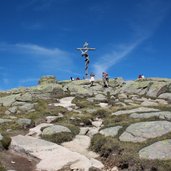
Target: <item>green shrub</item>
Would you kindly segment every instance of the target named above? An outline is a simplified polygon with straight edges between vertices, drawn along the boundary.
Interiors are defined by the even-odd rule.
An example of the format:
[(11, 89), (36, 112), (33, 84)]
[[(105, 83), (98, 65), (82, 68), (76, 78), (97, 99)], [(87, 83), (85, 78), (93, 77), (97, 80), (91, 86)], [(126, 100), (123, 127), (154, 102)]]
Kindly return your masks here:
[(95, 134), (91, 140), (91, 142), (90, 149), (100, 154), (101, 156), (106, 158), (115, 151), (117, 153), (119, 153), (120, 149), (119, 145), (118, 145), (112, 137), (105, 137), (105, 136), (100, 134), (96, 134), (96, 136)]
[(42, 136), (42, 138), (48, 141), (58, 144), (60, 144), (64, 142), (71, 141), (73, 139), (74, 135), (71, 133), (65, 132), (61, 132), (63, 133), (59, 133), (52, 135), (46, 135)]
[(11, 142), (11, 138), (9, 136), (2, 134), (3, 138), (0, 142), (2, 148), (7, 149), (8, 149), (9, 146)]
[(91, 126), (92, 124), (91, 120), (94, 118), (89, 114), (86, 114), (82, 115), (72, 116), (75, 118), (69, 121), (71, 122), (71, 123), (77, 126), (81, 126), (79, 125), (83, 124), (83, 126)]
[[(80, 130), (79, 131), (79, 127), (77, 127), (71, 124), (67, 124), (61, 123), (63, 124), (59, 124), (66, 127), (70, 129), (72, 131), (70, 132), (64, 132), (58, 133), (51, 135), (42, 135), (42, 138), (48, 141), (53, 142), (59, 144), (63, 143), (64, 142), (71, 141), (75, 136), (76, 135), (78, 134)], [(46, 128), (45, 126), (44, 129)], [(43, 129), (42, 130), (43, 132)]]
[(0, 162), (0, 171), (6, 171), (6, 170), (2, 165)]

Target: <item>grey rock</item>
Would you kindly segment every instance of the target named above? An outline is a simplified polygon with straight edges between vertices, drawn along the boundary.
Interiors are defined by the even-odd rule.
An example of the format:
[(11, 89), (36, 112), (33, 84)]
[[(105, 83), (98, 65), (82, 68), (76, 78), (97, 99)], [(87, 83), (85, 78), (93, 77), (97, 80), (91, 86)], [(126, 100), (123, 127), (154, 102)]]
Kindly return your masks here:
[(3, 97), (0, 98), (0, 104), (1, 104), (6, 107), (8, 107), (12, 105), (16, 100), (16, 99), (19, 95), (18, 93), (17, 95), (15, 94), (13, 95), (11, 95)]
[(121, 101), (121, 99), (127, 99), (128, 98), (126, 94), (124, 93), (120, 93), (119, 95), (118, 93), (118, 97)]
[(32, 96), (30, 93), (26, 93), (22, 95), (17, 97), (16, 99), (17, 101), (26, 102), (32, 102), (33, 101)]
[(129, 116), (132, 118), (146, 118), (157, 117), (161, 119), (167, 119), (167, 120), (171, 119), (171, 112), (167, 111), (162, 111), (158, 112), (154, 112), (142, 113), (134, 113)]
[(148, 107), (152, 106), (150, 107), (157, 106), (158, 106), (158, 103), (153, 101), (147, 100), (143, 102), (142, 101), (141, 106), (148, 106), (146, 107), (150, 106)]
[(122, 110), (112, 113), (112, 115), (119, 115), (130, 114), (139, 112), (143, 113), (141, 112), (151, 112), (160, 111), (157, 109), (144, 107), (140, 107), (138, 108), (137, 108), (129, 110)]
[(107, 99), (106, 96), (105, 96), (102, 94), (97, 94), (94, 98), (95, 101), (102, 102), (106, 102)]
[(100, 133), (106, 136), (110, 136), (115, 137), (118, 133), (118, 131), (123, 127), (121, 126), (116, 126), (114, 127), (106, 128), (101, 130)]
[(154, 160), (154, 159), (163, 160), (171, 160), (171, 139), (165, 139), (167, 140), (160, 141), (153, 144), (144, 148), (139, 151), (139, 156), (140, 158)]
[(32, 127), (34, 126), (34, 122), (30, 119), (25, 118), (21, 118), (17, 120), (16, 123), (21, 126), (25, 128)]
[(132, 125), (128, 126), (124, 133), (119, 137), (120, 141), (137, 142), (141, 142), (145, 141), (150, 138), (154, 138), (159, 137), (170, 132), (171, 132), (171, 122), (165, 121), (153, 121), (149, 122), (143, 122), (131, 124)]
[(27, 112), (33, 109), (34, 109), (34, 104), (30, 103), (24, 103), (23, 105), (18, 107), (18, 109), (22, 111), (23, 112)]
[(153, 82), (150, 87), (146, 95), (150, 97), (157, 97), (161, 94), (166, 92), (167, 90), (167, 83), (166, 82), (162, 82), (156, 81), (157, 82)]
[(162, 93), (164, 94), (160, 94), (158, 98), (166, 99), (167, 100), (171, 101), (171, 93)]
[(57, 116), (47, 116), (46, 119), (47, 123), (51, 123), (55, 121), (60, 117)]
[(11, 122), (14, 120), (8, 119), (1, 119), (0, 117), (0, 124)]
[(66, 127), (59, 125), (52, 125), (54, 126), (50, 126), (46, 128), (42, 131), (42, 136), (51, 135), (52, 135), (63, 132), (69, 132), (70, 134), (71, 130)]
[(10, 113), (15, 114), (16, 113), (18, 108), (16, 107), (18, 106), (12, 106), (14, 107), (10, 107), (8, 110)]
[(0, 142), (3, 138), (3, 137), (0, 132)]

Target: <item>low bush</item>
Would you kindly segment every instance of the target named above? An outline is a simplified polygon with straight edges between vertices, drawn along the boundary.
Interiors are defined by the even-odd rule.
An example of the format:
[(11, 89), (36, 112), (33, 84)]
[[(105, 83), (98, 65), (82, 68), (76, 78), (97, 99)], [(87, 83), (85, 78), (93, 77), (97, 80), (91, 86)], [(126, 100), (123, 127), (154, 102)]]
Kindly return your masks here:
[(91, 114), (95, 117), (101, 118), (104, 118), (108, 116), (109, 116), (110, 112), (104, 109), (100, 109), (96, 111)]
[(58, 133), (53, 135), (46, 135), (42, 136), (42, 138), (48, 141), (58, 144), (60, 144), (64, 142), (71, 141), (73, 139), (74, 135), (72, 133), (64, 132), (60, 132), (62, 133)]
[(2, 134), (3, 138), (0, 142), (1, 145), (0, 145), (2, 149), (8, 149), (9, 146), (11, 142), (11, 138), (7, 135)]
[(96, 134), (96, 136), (95, 134), (91, 140), (91, 142), (90, 149), (100, 154), (101, 157), (105, 157), (106, 158), (111, 154), (114, 152), (117, 153), (119, 153), (120, 149), (121, 150), (119, 146), (112, 137), (105, 137), (105, 136), (100, 134)]
[[(58, 133), (51, 135), (42, 135), (42, 138), (48, 141), (53, 142), (57, 144), (60, 144), (64, 142), (71, 141), (75, 136), (76, 135), (78, 134), (80, 130), (79, 131), (79, 127), (77, 127), (71, 124), (67, 124), (61, 123), (63, 124), (59, 124), (66, 127), (70, 129), (72, 131), (70, 132), (64, 132)], [(44, 129), (46, 128), (45, 126)], [(42, 130), (43, 132), (43, 129)]]

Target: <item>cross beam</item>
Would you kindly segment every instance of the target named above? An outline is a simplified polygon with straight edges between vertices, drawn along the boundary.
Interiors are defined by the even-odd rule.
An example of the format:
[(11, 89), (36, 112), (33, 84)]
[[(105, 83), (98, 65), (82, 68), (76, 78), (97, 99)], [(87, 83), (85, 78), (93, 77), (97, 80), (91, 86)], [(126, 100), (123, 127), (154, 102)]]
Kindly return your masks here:
[(97, 48), (75, 48), (78, 50), (95, 50)]

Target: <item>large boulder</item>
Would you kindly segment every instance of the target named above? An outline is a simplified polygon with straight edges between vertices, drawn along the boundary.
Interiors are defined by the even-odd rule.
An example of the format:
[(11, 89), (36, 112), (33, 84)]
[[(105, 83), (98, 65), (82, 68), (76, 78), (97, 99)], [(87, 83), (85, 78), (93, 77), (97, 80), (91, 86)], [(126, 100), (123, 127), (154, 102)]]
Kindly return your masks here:
[(168, 100), (170, 103), (171, 101), (171, 93), (162, 93), (164, 94), (160, 94), (158, 98), (160, 98)]
[(35, 124), (31, 119), (23, 118), (19, 118), (16, 122), (17, 124), (24, 128), (30, 128), (34, 126)]
[(155, 98), (159, 96), (161, 94), (166, 92), (167, 90), (167, 85), (168, 87), (167, 82), (160, 82), (156, 81), (154, 82), (153, 82), (149, 88), (149, 90), (147, 92), (146, 96), (152, 97), (156, 97)]
[(16, 97), (16, 100), (22, 102), (32, 102), (33, 101), (32, 96), (30, 93), (27, 93), (23, 94), (19, 95), (21, 96)]
[(99, 169), (103, 169), (103, 167), (104, 167), (102, 163), (94, 159), (89, 159), (83, 155), (80, 154), (76, 152), (72, 152), (72, 151), (66, 148), (56, 144), (39, 139), (31, 137), (19, 135), (18, 136), (12, 137), (11, 149), (15, 150), (15, 151), (29, 155), (34, 157), (40, 159), (40, 161), (36, 166), (36, 170), (50, 170), (48, 171), (58, 170), (62, 169), (64, 166), (68, 166), (70, 171), (71, 170), (81, 170), (88, 171), (90, 167), (94, 167)]
[(52, 125), (54, 126), (50, 126), (44, 129), (42, 133), (42, 136), (49, 136), (54, 135), (58, 133), (65, 132), (69, 132), (70, 134), (71, 130), (66, 127), (59, 125)]
[(92, 89), (90, 89), (90, 82), (87, 80), (77, 80), (70, 82), (64, 86), (63, 90), (66, 92), (70, 92), (71, 95), (75, 95), (80, 96), (78, 95), (83, 96), (92, 96), (93, 94), (93, 93)]
[(132, 124), (126, 128), (125, 132), (119, 137), (120, 141), (137, 142), (142, 142), (147, 140), (147, 139), (159, 137), (163, 135), (171, 132), (171, 122), (165, 121), (152, 121), (150, 122), (144, 122), (136, 123)]
[(19, 94), (13, 94), (11, 95), (10, 95), (3, 97), (0, 98), (0, 103), (2, 106), (9, 107), (17, 100), (15, 99), (21, 95)]
[(118, 131), (123, 127), (121, 126), (114, 126), (116, 127), (112, 127), (106, 128), (101, 130), (100, 132), (102, 135), (115, 137), (118, 133)]
[(154, 160), (154, 159), (163, 160), (171, 160), (171, 139), (165, 139), (167, 140), (160, 141), (150, 145), (150, 146), (145, 147), (139, 151), (139, 154), (140, 158)]

